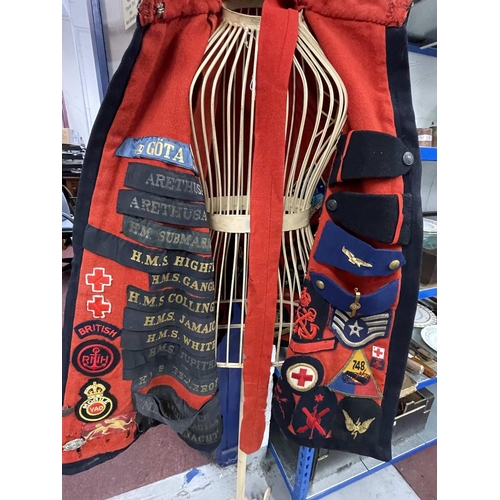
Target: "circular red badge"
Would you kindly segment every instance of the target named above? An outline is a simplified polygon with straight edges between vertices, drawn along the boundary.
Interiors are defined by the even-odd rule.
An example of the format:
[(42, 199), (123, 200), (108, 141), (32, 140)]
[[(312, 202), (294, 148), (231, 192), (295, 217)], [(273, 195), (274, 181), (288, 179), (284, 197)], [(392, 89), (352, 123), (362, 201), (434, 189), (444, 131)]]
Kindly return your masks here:
[(118, 349), (113, 345), (103, 340), (89, 340), (77, 346), (73, 352), (72, 363), (79, 372), (89, 376), (97, 376), (106, 374), (112, 371), (118, 364), (120, 357)]
[(106, 405), (100, 402), (90, 404), (87, 408), (87, 413), (93, 417), (98, 416), (104, 412), (106, 408)]

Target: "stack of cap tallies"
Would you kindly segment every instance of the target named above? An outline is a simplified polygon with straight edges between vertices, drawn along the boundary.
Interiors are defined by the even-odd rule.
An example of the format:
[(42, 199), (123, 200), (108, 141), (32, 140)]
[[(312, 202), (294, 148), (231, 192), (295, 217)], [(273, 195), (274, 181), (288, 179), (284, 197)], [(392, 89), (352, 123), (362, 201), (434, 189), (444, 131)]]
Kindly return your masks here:
[(327, 3), (303, 0), (297, 3), (305, 7), (305, 18), (323, 50), (343, 80), (349, 97), (348, 120), (338, 144), (329, 175), (329, 184), (312, 250), (288, 350), (273, 392), (273, 416), (286, 436), (303, 446), (342, 450), (387, 461), (391, 459), (392, 430), (405, 369), (418, 295), (422, 240), (422, 218), (420, 194), (421, 167), (417, 133), (412, 105), (404, 21), (411, 1), (397, 3), (380, 0), (368, 3), (357, 0)]
[(63, 331), (63, 389), (62, 446), (63, 473), (72, 475), (115, 457), (152, 425), (167, 424), (191, 447), (207, 452), (213, 451), (220, 442), (222, 430), (215, 351), (215, 295), (212, 250), (203, 193), (190, 145), (189, 88), (217, 20), (214, 12), (220, 10), (220, 2), (204, 2), (201, 10), (194, 2), (182, 1), (158, 10), (151, 2), (142, 2), (140, 20), (132, 40), (110, 85), (90, 137), (79, 189), (74, 238), (75, 255), (67, 298)]

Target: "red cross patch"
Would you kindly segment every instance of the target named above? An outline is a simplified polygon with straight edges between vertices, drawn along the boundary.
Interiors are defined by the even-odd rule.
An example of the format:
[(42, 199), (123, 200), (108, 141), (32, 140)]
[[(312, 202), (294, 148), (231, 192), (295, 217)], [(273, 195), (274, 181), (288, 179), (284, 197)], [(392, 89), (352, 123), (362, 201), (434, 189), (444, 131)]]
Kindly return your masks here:
[(373, 346), (372, 349), (372, 355), (374, 358), (383, 359), (385, 358), (385, 350), (386, 349), (375, 346)]
[(374, 368), (378, 370), (383, 370), (385, 366), (385, 361), (383, 360), (372, 357), (370, 361), (370, 367)]
[(94, 318), (104, 318), (106, 314), (111, 313), (111, 304), (109, 301), (105, 300), (103, 296), (98, 295), (92, 297), (92, 299), (87, 301), (87, 310), (92, 312)]
[(317, 371), (313, 366), (306, 364), (295, 364), (290, 367), (287, 371), (287, 379), (292, 388), (302, 392), (307, 391), (315, 385), (318, 379), (318, 375)]
[(92, 272), (85, 275), (85, 283), (90, 286), (91, 286), (92, 292), (103, 292), (105, 286), (110, 286), (112, 281), (111, 275), (105, 273), (105, 268), (94, 268)]

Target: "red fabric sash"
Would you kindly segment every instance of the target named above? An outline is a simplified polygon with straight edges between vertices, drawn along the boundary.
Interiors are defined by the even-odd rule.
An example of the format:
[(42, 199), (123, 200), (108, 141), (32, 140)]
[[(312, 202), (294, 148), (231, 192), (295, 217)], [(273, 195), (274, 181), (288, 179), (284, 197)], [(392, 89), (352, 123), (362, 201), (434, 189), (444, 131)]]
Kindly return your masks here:
[(283, 8), (278, 0), (266, 0), (263, 6), (258, 47), (256, 86), (255, 150), (252, 168), (248, 298), (248, 312), (245, 323), (243, 376), (244, 388), (244, 401), (240, 437), (240, 449), (247, 454), (257, 451), (260, 447), (265, 428), (265, 417), (270, 363), (274, 334), (278, 280), (278, 269), (282, 236), (285, 147), (286, 103), (289, 79), (298, 33), (298, 14), (296, 10)]

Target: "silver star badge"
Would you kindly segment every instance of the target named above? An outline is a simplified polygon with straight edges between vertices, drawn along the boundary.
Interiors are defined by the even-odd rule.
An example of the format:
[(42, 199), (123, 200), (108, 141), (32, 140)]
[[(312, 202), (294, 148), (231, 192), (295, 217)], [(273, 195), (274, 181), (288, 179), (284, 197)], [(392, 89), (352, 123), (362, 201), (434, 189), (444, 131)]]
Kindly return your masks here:
[(359, 338), (360, 336), (360, 332), (365, 328), (358, 325), (358, 323), (357, 319), (353, 325), (349, 325), (347, 326), (351, 329), (350, 336), (355, 335)]

